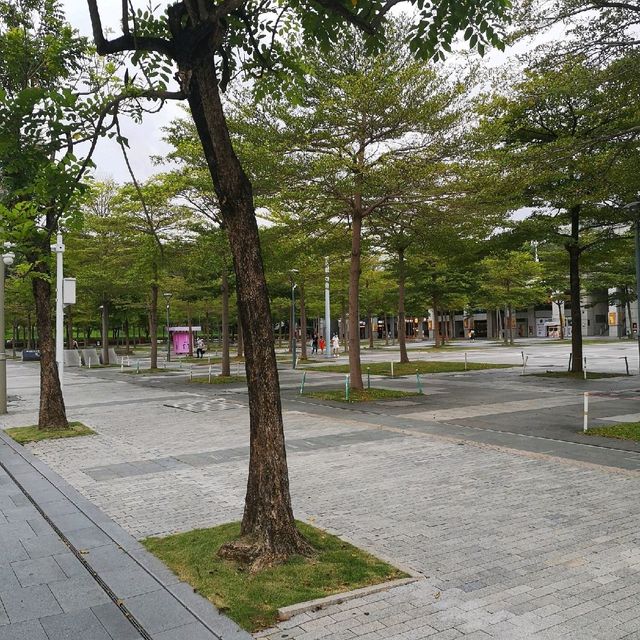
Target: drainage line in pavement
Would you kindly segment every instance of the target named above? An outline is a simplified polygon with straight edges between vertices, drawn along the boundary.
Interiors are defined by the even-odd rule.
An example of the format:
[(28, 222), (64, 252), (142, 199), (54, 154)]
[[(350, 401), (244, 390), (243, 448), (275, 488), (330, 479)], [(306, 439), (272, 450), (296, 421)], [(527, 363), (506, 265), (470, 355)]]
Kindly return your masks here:
[(148, 633), (140, 623), (111, 589), (93, 569), (78, 550), (48, 516), (33, 498), (5, 465), (0, 460), (0, 466), (6, 473), (64, 543), (119, 609), (131, 624), (145, 640), (153, 640), (152, 636)]

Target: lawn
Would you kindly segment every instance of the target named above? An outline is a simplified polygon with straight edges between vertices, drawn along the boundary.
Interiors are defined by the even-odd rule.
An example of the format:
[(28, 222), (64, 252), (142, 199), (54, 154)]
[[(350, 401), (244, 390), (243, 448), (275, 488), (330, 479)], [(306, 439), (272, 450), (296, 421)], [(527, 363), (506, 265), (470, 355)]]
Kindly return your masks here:
[(21, 427), (17, 427), (5, 429), (5, 431), (12, 439), (20, 444), (39, 441), (47, 439), (56, 439), (73, 437), (96, 434), (95, 432), (80, 422), (69, 422), (69, 429), (59, 430), (41, 430), (36, 425)]
[(598, 436), (640, 442), (640, 422), (632, 422), (628, 423), (622, 423), (607, 425), (600, 427), (589, 428), (586, 435), (594, 436)]
[[(402, 364), (394, 361), (394, 377), (407, 375), (424, 374), (481, 370), (489, 369), (510, 368), (519, 365), (507, 364), (500, 364), (477, 362), (468, 362), (465, 369), (464, 361), (418, 361)], [(374, 375), (391, 375), (391, 367), (390, 362), (377, 362), (368, 364), (363, 363), (362, 368), (363, 376), (368, 372)], [(342, 365), (329, 365), (318, 367), (304, 367), (308, 370), (338, 373), (349, 373), (349, 364)]]
[[(529, 374), (527, 375), (538, 377), (559, 378), (580, 379), (584, 379), (584, 373), (580, 372), (556, 371), (545, 371), (547, 372)], [(627, 373), (615, 373), (595, 372), (587, 371), (587, 379), (597, 379), (619, 377), (626, 377)]]
[(194, 377), (189, 381), (193, 383), (206, 384), (228, 384), (244, 382), (247, 380), (244, 376), (233, 376), (212, 375), (210, 381), (208, 377)]
[(200, 529), (163, 538), (148, 538), (142, 542), (146, 548), (160, 559), (182, 579), (190, 584), (196, 592), (207, 598), (219, 609), (247, 630), (252, 632), (272, 626), (276, 621), (278, 608), (407, 576), (388, 564), (338, 538), (299, 521), (298, 528), (318, 552), (314, 558), (293, 557), (287, 563), (252, 574), (239, 564), (219, 557), (216, 553), (222, 544), (239, 537), (240, 523), (231, 523), (208, 529)]
[[(361, 390), (351, 389), (349, 395), (349, 402), (366, 402), (384, 399), (400, 398), (419, 395), (417, 392), (410, 392), (378, 388), (372, 388)], [(345, 393), (344, 389), (335, 390), (306, 392), (302, 395), (324, 400), (339, 401), (346, 401)]]

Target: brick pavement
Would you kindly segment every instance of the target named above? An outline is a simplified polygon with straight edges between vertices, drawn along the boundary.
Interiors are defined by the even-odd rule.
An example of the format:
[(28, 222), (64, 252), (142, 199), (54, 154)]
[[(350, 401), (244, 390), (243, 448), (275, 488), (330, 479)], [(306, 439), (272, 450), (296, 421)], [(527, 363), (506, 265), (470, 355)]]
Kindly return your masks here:
[[(289, 459), (294, 506), (297, 516), (345, 537), (361, 547), (412, 568), (427, 576), (417, 583), (293, 618), (262, 636), (270, 640), (328, 638), (384, 639), (388, 640), (478, 638), (561, 640), (612, 640), (618, 638), (640, 638), (640, 554), (637, 517), (640, 483), (637, 473), (589, 467), (577, 463), (443, 440), (428, 434), (393, 434), (397, 437), (335, 444), (331, 439), (342, 434), (385, 429), (368, 423), (366, 414), (345, 414), (344, 420), (308, 413), (301, 409), (284, 413), (288, 440), (327, 437), (327, 446), (291, 449)], [(90, 406), (70, 390), (70, 414), (97, 429), (98, 436), (32, 445), (32, 450), (136, 537), (213, 525), (241, 517), (247, 460), (237, 456), (214, 464), (192, 457), (192, 464), (121, 477), (95, 478), (89, 472), (96, 467), (155, 460), (246, 447), (249, 420), (244, 407), (198, 413), (163, 406), (160, 390), (103, 379), (91, 383), (93, 401), (114, 396), (143, 400), (156, 395), (158, 402), (113, 404), (107, 413), (102, 406)], [(29, 407), (10, 419), (24, 424)], [(175, 396), (188, 402), (189, 397), (177, 389)], [(77, 374), (78, 383), (88, 384), (82, 374)]]

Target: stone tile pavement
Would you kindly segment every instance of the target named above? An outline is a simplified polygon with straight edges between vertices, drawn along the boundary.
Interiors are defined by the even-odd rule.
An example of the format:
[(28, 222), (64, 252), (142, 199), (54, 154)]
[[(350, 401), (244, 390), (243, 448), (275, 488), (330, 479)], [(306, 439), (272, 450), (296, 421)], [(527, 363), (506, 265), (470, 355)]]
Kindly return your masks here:
[[(288, 441), (314, 442), (314, 446), (292, 447), (288, 455), (295, 512), (299, 517), (343, 536), (371, 552), (415, 569), (426, 577), (420, 582), (296, 617), (260, 635), (270, 639), (358, 638), (363, 640), (466, 639), (606, 640), (640, 638), (640, 555), (637, 508), (640, 497), (640, 479), (637, 472), (607, 468), (489, 446), (462, 439), (458, 442), (420, 431), (400, 433), (368, 420), (367, 413), (307, 413), (302, 404), (284, 414)], [(83, 374), (69, 374), (69, 414), (98, 430), (96, 436), (35, 444), (29, 448), (136, 538), (222, 523), (241, 517), (247, 460), (237, 453), (247, 444), (248, 416), (244, 407), (196, 413), (165, 406), (161, 390), (104, 379), (88, 382)], [(24, 424), (33, 409), (26, 401), (23, 409), (9, 418), (11, 424)], [(191, 463), (158, 468), (158, 461), (188, 457)], [(91, 389), (92, 404), (73, 390), (75, 382)], [(130, 402), (111, 405), (107, 411), (100, 401), (116, 397)], [(99, 476), (94, 471), (115, 466), (124, 472)], [(192, 396), (176, 388), (173, 395), (187, 403)], [(393, 433), (393, 437), (376, 438), (367, 433)]]

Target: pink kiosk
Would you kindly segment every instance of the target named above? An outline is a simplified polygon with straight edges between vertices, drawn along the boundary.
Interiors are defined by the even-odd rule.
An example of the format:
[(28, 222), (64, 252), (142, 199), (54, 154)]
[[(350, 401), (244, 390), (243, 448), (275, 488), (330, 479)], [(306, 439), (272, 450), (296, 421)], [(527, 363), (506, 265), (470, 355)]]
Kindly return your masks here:
[[(172, 353), (178, 355), (189, 354), (190, 330), (189, 326), (168, 327), (172, 338)], [(191, 338), (192, 350), (195, 351), (195, 334), (201, 330), (201, 326), (191, 326)]]

